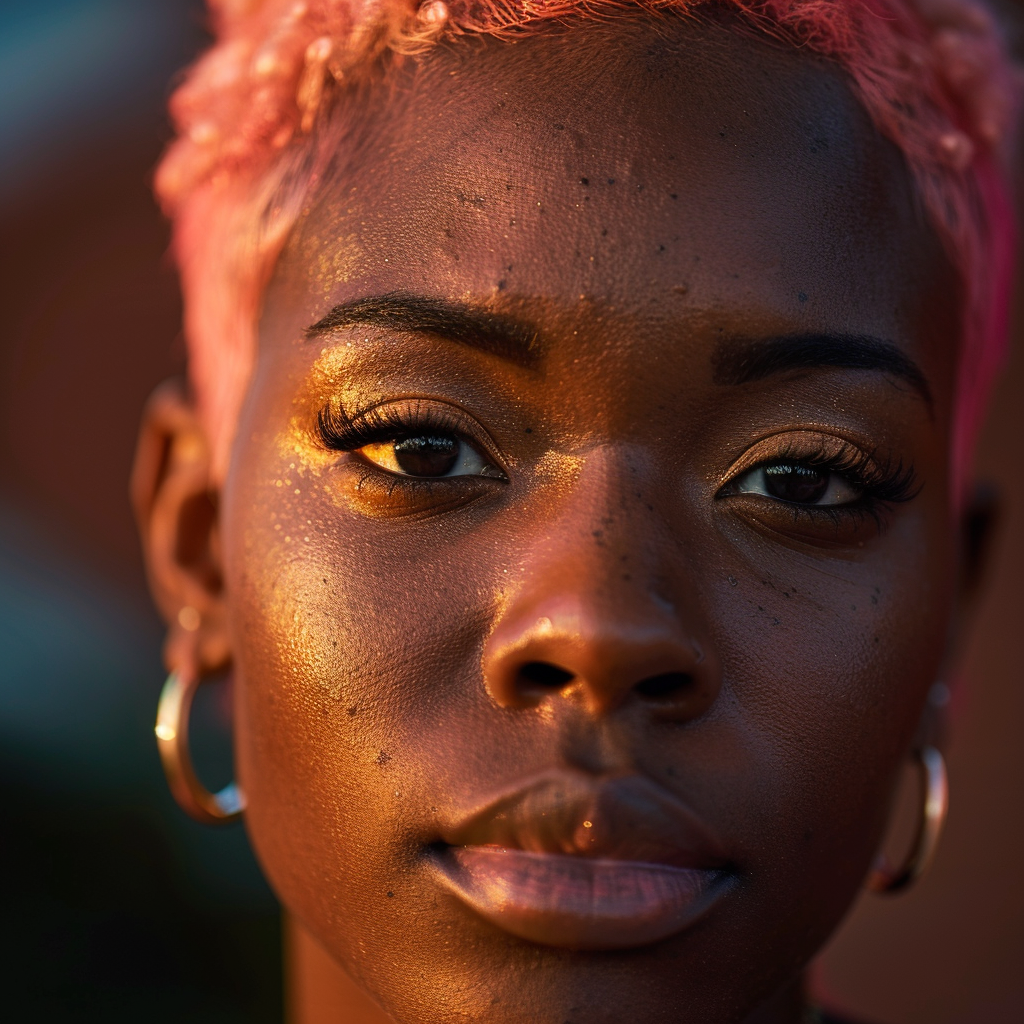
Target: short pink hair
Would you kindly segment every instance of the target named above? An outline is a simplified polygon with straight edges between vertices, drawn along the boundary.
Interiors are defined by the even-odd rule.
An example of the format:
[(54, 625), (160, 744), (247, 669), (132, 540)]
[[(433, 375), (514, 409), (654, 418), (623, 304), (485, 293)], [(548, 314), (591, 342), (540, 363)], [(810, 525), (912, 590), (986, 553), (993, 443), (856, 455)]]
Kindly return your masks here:
[(477, 33), (515, 38), (546, 21), (597, 18), (638, 11), (654, 16), (672, 12), (687, 14), (714, 6), (737, 12), (753, 29), (838, 62), (879, 131), (900, 147), (934, 229), (963, 281), (963, 324), (951, 459), (957, 496), (966, 474), (990, 388), (1004, 354), (1015, 251), (1015, 228), (1005, 159), (1016, 112), (1017, 77), (993, 18), (977, 0), (424, 0), (210, 0), (216, 43), (191, 69), (171, 100), (178, 135), (157, 170), (156, 191), (174, 226), (174, 253), (181, 273), (191, 377), (198, 408), (212, 441), (218, 474), (225, 469), (234, 428), (254, 362), (261, 297), (283, 245), (330, 154), (330, 114), (352, 94), (350, 87), (391, 55), (419, 53), (441, 38)]

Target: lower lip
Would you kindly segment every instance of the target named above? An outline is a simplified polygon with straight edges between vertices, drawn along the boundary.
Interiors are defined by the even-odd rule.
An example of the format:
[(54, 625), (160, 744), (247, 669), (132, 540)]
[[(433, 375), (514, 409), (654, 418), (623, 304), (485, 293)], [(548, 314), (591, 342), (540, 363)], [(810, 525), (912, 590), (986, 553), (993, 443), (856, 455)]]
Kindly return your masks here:
[(730, 875), (718, 870), (684, 868), (649, 863), (530, 852), (487, 846), (448, 847), (435, 861), (446, 886), (487, 921), (520, 938), (547, 945), (582, 950), (628, 949), (661, 941), (691, 926), (725, 892)]

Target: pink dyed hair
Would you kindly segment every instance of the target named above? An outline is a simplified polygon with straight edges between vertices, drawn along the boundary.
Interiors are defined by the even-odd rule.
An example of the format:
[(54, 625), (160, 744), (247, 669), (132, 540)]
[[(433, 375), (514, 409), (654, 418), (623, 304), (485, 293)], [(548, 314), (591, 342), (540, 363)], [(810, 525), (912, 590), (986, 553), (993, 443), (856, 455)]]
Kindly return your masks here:
[(951, 457), (956, 495), (966, 474), (988, 393), (1004, 354), (1015, 249), (1015, 231), (1005, 162), (1019, 84), (992, 16), (973, 0), (424, 0), (210, 0), (216, 44), (194, 65), (170, 101), (178, 134), (157, 171), (156, 191), (174, 226), (174, 252), (181, 273), (191, 377), (198, 408), (212, 440), (217, 473), (224, 471), (235, 424), (254, 361), (261, 295), (283, 245), (329, 155), (331, 132), (323, 130), (352, 87), (391, 54), (414, 54), (445, 37), (484, 33), (513, 38), (546, 21), (612, 17), (629, 12), (690, 14), (713, 5), (737, 12), (753, 29), (837, 61), (878, 129), (901, 149), (928, 214), (963, 282), (962, 340)]

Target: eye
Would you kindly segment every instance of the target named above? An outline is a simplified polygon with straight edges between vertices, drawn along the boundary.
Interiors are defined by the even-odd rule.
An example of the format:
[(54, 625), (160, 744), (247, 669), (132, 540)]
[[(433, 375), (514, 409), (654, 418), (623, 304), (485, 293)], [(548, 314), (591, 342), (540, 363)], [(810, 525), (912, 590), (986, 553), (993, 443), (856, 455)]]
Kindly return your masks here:
[(863, 497), (864, 491), (843, 474), (823, 466), (816, 466), (795, 461), (783, 460), (757, 466), (745, 472), (729, 484), (727, 494), (758, 494), (791, 504), (811, 506), (840, 506), (854, 503)]
[(396, 475), (423, 478), (438, 478), (472, 476), (504, 478), (504, 474), (471, 445), (456, 435), (435, 433), (423, 433), (367, 444), (355, 450), (362, 458), (380, 468)]

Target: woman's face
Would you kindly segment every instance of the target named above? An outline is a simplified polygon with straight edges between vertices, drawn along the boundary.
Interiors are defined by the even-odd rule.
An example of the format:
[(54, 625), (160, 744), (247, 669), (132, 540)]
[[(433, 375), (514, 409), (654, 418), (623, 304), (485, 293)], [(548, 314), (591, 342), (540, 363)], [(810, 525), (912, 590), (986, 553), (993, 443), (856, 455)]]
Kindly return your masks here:
[(838, 73), (810, 57), (697, 23), (628, 23), (507, 44), (490, 42), (433, 52), (419, 75), (404, 74), (382, 122), (297, 229), (266, 297), (259, 356), (222, 497), (220, 529), (230, 645), (238, 684), (238, 761), (255, 849), (282, 901), (399, 1022), (723, 1022), (743, 1019), (795, 978), (859, 889), (885, 828), (888, 798), (945, 653), (958, 573), (947, 460), (957, 315), (952, 280), (919, 216), (899, 155), (872, 130)]

